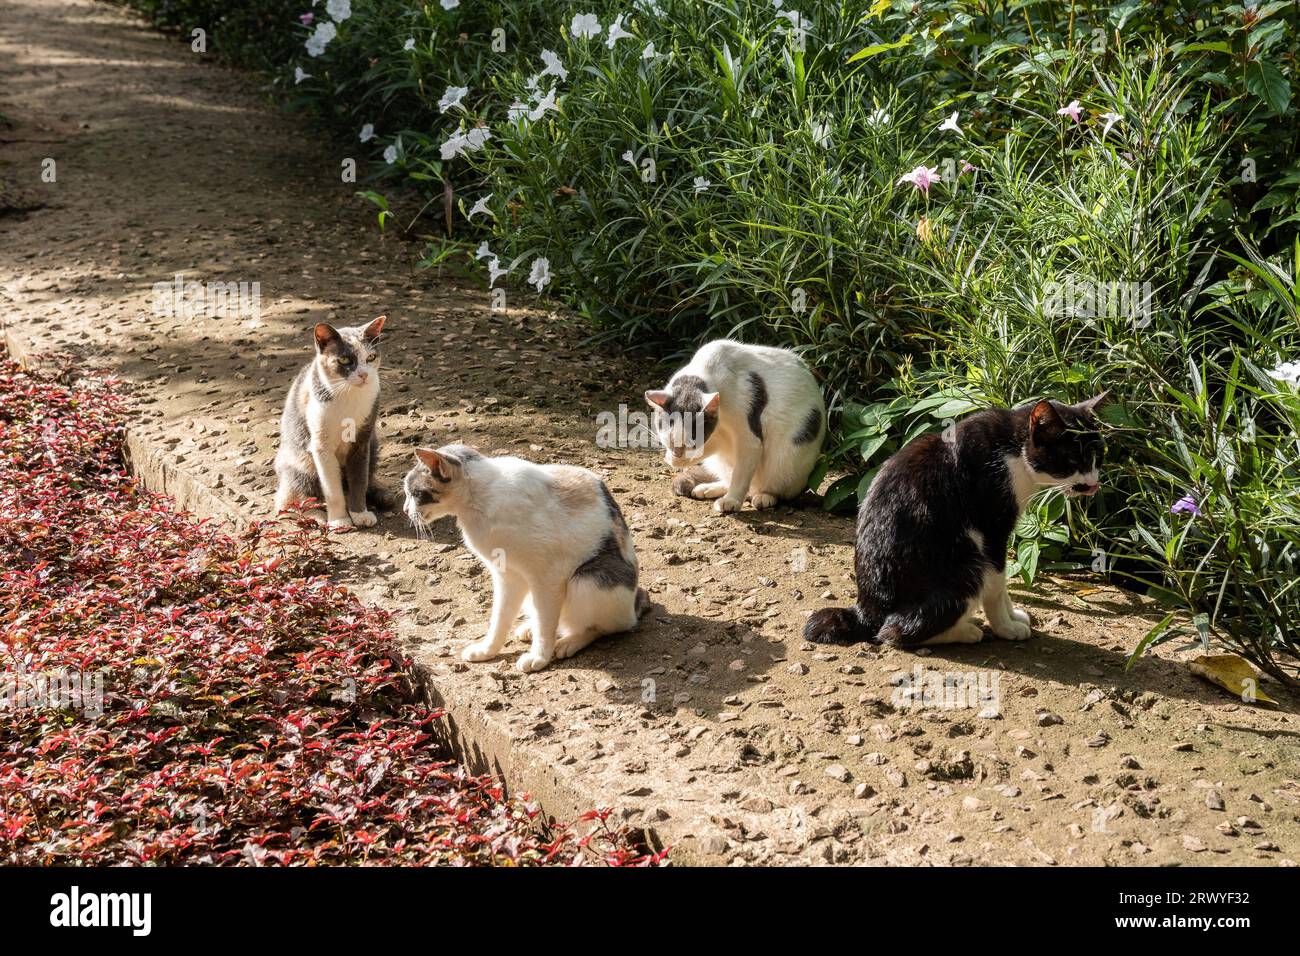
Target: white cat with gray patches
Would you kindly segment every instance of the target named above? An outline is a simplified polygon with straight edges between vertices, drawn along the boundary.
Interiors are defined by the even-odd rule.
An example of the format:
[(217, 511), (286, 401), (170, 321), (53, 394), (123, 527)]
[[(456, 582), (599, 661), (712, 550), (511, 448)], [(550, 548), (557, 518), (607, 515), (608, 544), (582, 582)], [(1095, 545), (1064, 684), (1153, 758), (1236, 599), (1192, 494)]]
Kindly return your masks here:
[(462, 649), (464, 661), (483, 662), (499, 656), (522, 609), (527, 617), (515, 636), (532, 639), (530, 649), (516, 660), (519, 671), (539, 671), (554, 659), (570, 657), (602, 635), (631, 630), (649, 607), (648, 594), (638, 586), (638, 564), (632, 536), (616, 501), (600, 478), (583, 468), (560, 465), (538, 465), (511, 456), (487, 457), (465, 445), (451, 445), (435, 450), (422, 447), (404, 481), (406, 515), (422, 535), (431, 523), (446, 515), (454, 515), (467, 547), (492, 575), (493, 606), (487, 635)]
[(792, 351), (717, 339), (700, 348), (685, 367), (674, 374), (664, 389), (646, 391), (645, 397), (653, 412), (653, 427), (670, 466), (684, 470), (673, 481), (674, 493), (699, 499), (716, 499), (712, 508), (719, 513), (739, 510), (747, 498), (755, 509), (764, 509), (801, 495), (818, 458), (826, 428), (826, 410), (821, 390), (806, 364)]
[(325, 510), (312, 512), (316, 519), (333, 527), (373, 527), (378, 519), (370, 507), (387, 505), (387, 497), (372, 485), (378, 459), (379, 342), (386, 318), (382, 315), (366, 325), (338, 329), (321, 322), (312, 331), (316, 353), (312, 362), (300, 369), (289, 390), (282, 415), (279, 446), (275, 466), (279, 482), (274, 508), (278, 512), (309, 498), (324, 502)]

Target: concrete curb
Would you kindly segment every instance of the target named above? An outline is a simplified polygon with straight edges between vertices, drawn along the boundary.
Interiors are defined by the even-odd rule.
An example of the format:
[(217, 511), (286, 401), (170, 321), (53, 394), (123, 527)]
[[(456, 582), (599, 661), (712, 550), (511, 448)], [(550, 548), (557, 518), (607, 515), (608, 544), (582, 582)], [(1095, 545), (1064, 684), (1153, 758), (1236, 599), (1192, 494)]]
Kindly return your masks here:
[[(488, 713), (447, 693), (437, 675), (416, 658), (412, 665), (430, 705), (446, 712), (446, 732), (439, 742), (474, 774), (490, 773), (502, 781), (511, 794), (529, 793), (553, 819), (571, 821), (590, 810), (617, 803), (617, 797), (585, 787), (578, 774), (556, 764), (528, 742), (512, 739), (508, 727), (494, 722)], [(125, 429), (125, 455), (128, 466), (147, 490), (172, 497), (178, 508), (202, 518), (224, 519), (246, 526), (251, 517), (220, 488), (214, 486), (189, 469), (172, 462), (171, 450), (128, 422)], [(726, 857), (701, 853), (691, 834), (688, 821), (674, 817), (667, 828), (639, 827), (650, 848), (673, 847), (672, 862), (677, 865), (724, 864)], [(2, 330), (10, 358), (27, 367), (48, 351), (20, 336), (10, 324)], [(393, 624), (403, 647), (417, 640), (416, 627), (402, 608), (388, 608), (398, 611)]]

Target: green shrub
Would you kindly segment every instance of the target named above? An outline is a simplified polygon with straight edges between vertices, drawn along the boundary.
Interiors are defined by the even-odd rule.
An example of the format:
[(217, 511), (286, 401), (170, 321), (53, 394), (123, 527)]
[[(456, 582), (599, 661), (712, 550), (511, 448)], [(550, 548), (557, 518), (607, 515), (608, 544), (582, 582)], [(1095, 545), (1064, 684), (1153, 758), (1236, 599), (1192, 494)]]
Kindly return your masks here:
[[(439, 2), (356, 0), (319, 57), (308, 55), (297, 9), (269, 0), (229, 8), (212, 0), (170, 4), (135, 0), (159, 21), (182, 28), (216, 15), (213, 49), (238, 61), (271, 68), (288, 102), (310, 108), (353, 142), (367, 123), (375, 130), (369, 195), (387, 224), (400, 200), (403, 226), (430, 238), (430, 264), (461, 256), (493, 264), (517, 288), (528, 282), (574, 304), (606, 340), (652, 342), (671, 360), (722, 333), (799, 349), (822, 379), (838, 415), (815, 485), (832, 472), (826, 506), (851, 508), (879, 464), (904, 442), (980, 406), (1012, 404), (1045, 394), (1075, 400), (1106, 386), (1115, 394), (1105, 491), (1089, 505), (1046, 499), (1018, 525), (1013, 570), (1029, 579), (1044, 568), (1096, 567), (1203, 613), (1202, 623), (1281, 678), (1279, 655), (1295, 655), (1300, 609), (1291, 568), (1296, 546), (1296, 392), (1267, 373), (1297, 354), (1295, 239), (1300, 213), (1296, 81), (1300, 18), (1295, 4), (991, 3), (880, 0), (676, 0)], [(601, 35), (575, 36), (576, 15), (595, 14)], [(902, 178), (919, 166), (940, 179), (923, 190)], [(444, 144), (467, 134), (485, 139), (446, 157)], [(450, 86), (467, 88), (457, 106), (439, 105)], [(606, 42), (618, 16), (626, 37)], [(543, 71), (543, 50), (562, 65)]]

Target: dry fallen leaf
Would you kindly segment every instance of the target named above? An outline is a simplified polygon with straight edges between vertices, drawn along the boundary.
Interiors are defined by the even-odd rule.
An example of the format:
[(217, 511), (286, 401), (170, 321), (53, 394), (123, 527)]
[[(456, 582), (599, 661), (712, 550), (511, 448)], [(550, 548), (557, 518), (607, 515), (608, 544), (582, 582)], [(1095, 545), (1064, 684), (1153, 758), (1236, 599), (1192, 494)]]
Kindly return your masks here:
[(1259, 687), (1259, 676), (1247, 661), (1236, 655), (1202, 655), (1191, 663), (1192, 672), (1226, 690), (1246, 702), (1262, 702), (1276, 706), (1276, 702)]

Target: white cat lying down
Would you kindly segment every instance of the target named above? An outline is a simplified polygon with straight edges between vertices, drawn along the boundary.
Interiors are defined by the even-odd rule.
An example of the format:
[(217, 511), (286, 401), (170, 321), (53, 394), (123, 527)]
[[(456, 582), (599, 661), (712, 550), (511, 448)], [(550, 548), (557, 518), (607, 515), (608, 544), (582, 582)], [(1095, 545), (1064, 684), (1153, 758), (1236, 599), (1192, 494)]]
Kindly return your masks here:
[(601, 635), (631, 630), (649, 607), (648, 593), (637, 586), (637, 560), (632, 536), (612, 495), (598, 476), (582, 468), (560, 465), (539, 466), (512, 456), (488, 458), (468, 446), (452, 445), (436, 450), (419, 448), (415, 465), (404, 478), (406, 515), (419, 530), (446, 514), (455, 516), (467, 547), (482, 561), (493, 578), (493, 608), (487, 636), (462, 649), (464, 661), (486, 661), (499, 655), (522, 608), (529, 620), (518, 629), (518, 636), (531, 635), (531, 648), (516, 661), (519, 670), (529, 672), (545, 668), (553, 658), (568, 658)]

